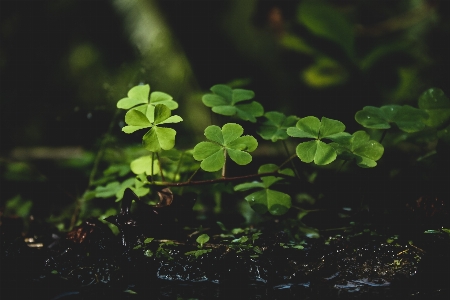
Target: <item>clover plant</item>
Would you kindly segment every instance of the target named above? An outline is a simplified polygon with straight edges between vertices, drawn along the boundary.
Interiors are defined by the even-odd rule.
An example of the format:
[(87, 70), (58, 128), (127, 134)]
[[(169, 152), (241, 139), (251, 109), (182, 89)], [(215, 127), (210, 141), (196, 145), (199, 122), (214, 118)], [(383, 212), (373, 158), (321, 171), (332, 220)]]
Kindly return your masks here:
[[(364, 168), (376, 167), (386, 148), (381, 144), (384, 134), (380, 140), (373, 139), (373, 131), (396, 128), (407, 134), (426, 132), (439, 141), (450, 142), (450, 101), (440, 89), (434, 88), (427, 90), (420, 96), (417, 107), (406, 105), (386, 105), (379, 107), (367, 106), (355, 113), (355, 121), (370, 131), (360, 130), (353, 133), (345, 132), (346, 126), (340, 121), (324, 117), (287, 115), (277, 111), (265, 112), (261, 104), (252, 100), (256, 96), (252, 90), (234, 89), (226, 85), (221, 84), (211, 87), (211, 92), (204, 95), (200, 100), (215, 113), (229, 117), (234, 121), (220, 126), (212, 124), (204, 130), (205, 141), (201, 141), (189, 149), (181, 151), (175, 147), (176, 130), (165, 126), (183, 121), (180, 116), (172, 115), (172, 110), (178, 109), (178, 104), (170, 95), (160, 92), (150, 92), (150, 85), (141, 85), (131, 88), (127, 97), (118, 101), (117, 107), (126, 110), (124, 132), (128, 134), (144, 129), (148, 130), (142, 137), (143, 148), (149, 152), (132, 160), (128, 169), (122, 166), (108, 172), (125, 174), (134, 173), (133, 177), (125, 178), (122, 182), (116, 181), (95, 188), (96, 196), (104, 198), (114, 196), (120, 201), (124, 188), (131, 188), (139, 196), (150, 194), (155, 187), (164, 188), (235, 182), (234, 191), (248, 193), (243, 197), (258, 214), (284, 215), (291, 207), (293, 195), (276, 190), (278, 183), (293, 183), (299, 176), (293, 161), (298, 159), (302, 162), (318, 165), (328, 165), (339, 159), (345, 162), (354, 161), (357, 166)], [(288, 159), (280, 165), (264, 164), (253, 174), (245, 174), (235, 177), (227, 177), (226, 167), (229, 162), (228, 158), (238, 165), (249, 165), (252, 161), (251, 152), (255, 151), (260, 143), (253, 135), (244, 135), (245, 121), (257, 124), (256, 133), (264, 140), (284, 144)], [(208, 251), (201, 248), (210, 238), (206, 235), (201, 235), (197, 240), (200, 249), (188, 254), (198, 256)], [(200, 170), (213, 175), (204, 180), (192, 180)], [(295, 142), (295, 154), (291, 155), (286, 141)], [(292, 168), (283, 168), (288, 162), (292, 163)], [(236, 239), (236, 243), (244, 242)]]

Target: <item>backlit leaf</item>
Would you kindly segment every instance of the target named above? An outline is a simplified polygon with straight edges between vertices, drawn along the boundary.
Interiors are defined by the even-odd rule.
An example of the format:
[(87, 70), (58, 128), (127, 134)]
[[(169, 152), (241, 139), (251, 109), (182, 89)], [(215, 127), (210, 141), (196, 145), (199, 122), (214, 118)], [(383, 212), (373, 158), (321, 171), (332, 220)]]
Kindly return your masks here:
[(289, 137), (287, 133), (287, 128), (295, 126), (296, 122), (298, 121), (298, 117), (292, 116), (287, 117), (283, 114), (279, 112), (273, 111), (272, 112), (268, 112), (263, 115), (268, 119), (258, 128), (257, 132), (263, 139), (270, 140), (274, 142), (280, 139), (283, 140), (287, 139)]

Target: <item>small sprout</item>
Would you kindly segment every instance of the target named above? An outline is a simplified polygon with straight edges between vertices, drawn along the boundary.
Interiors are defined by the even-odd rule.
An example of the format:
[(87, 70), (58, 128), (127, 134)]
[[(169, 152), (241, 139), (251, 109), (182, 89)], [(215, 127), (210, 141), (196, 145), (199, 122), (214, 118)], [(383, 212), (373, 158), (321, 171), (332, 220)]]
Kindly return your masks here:
[(202, 248), (204, 243), (208, 242), (210, 238), (207, 234), (203, 234), (198, 237), (197, 238), (196, 240), (199, 245), (200, 248)]
[(240, 243), (242, 244), (248, 241), (249, 238), (247, 236), (243, 236), (237, 239), (232, 240), (232, 243)]
[(153, 238), (146, 238), (144, 241), (145, 244), (147, 244), (153, 241), (155, 239)]
[(192, 255), (196, 257), (197, 258), (202, 255), (204, 254), (212, 251), (212, 249), (200, 249), (202, 250), (197, 250), (186, 252), (185, 255)]

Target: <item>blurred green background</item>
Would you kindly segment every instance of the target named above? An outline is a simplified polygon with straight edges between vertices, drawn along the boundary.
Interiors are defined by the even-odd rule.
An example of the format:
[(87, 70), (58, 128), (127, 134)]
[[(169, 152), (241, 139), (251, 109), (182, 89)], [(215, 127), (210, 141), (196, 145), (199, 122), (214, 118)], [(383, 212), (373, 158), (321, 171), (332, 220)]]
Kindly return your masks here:
[[(185, 121), (176, 125), (178, 148), (189, 149), (202, 139), (203, 129), (212, 123), (209, 111), (201, 102), (201, 97), (213, 84), (226, 83), (255, 91), (257, 101), (263, 104), (266, 111), (276, 110), (301, 117), (309, 115), (324, 116), (342, 121), (350, 133), (360, 128), (354, 120), (354, 113), (367, 105), (377, 106), (389, 103), (416, 105), (418, 96), (429, 87), (438, 87), (450, 95), (450, 38), (450, 2), (435, 0), (364, 1), (352, 0), (330, 1), (278, 1), (246, 0), (210, 1), (136, 0), (90, 1), (61, 0), (57, 1), (0, 1), (0, 155), (1, 159), (0, 204), (4, 213), (10, 207), (26, 207), (22, 212), (15, 210), (15, 214), (58, 215), (78, 200), (97, 174), (91, 174), (97, 152), (107, 138), (109, 147), (118, 149), (125, 145), (139, 145), (141, 136), (121, 134), (123, 116), (116, 113), (115, 103), (125, 96), (130, 88), (140, 83), (149, 83), (152, 91), (163, 91), (173, 96), (180, 106), (177, 112)], [(39, 205), (29, 204), (39, 199)]]

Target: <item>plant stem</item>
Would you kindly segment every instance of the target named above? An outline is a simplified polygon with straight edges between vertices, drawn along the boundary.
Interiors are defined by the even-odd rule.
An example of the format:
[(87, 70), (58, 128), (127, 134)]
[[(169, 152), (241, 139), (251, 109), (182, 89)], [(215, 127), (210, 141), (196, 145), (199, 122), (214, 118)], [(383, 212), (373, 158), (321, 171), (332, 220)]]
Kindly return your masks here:
[(190, 183), (192, 179), (197, 173), (200, 169), (200, 167), (198, 168), (197, 169), (189, 178), (189, 179), (185, 182)]
[(292, 155), (285, 161), (280, 165), (278, 166), (277, 171), (283, 166), (288, 163), (298, 155), (294, 154)]
[(336, 173), (339, 173), (347, 162), (348, 162), (348, 160), (344, 160), (341, 165), (336, 171)]
[(156, 153), (156, 155), (157, 157), (160, 170), (160, 174), (162, 181), (166, 181), (165, 180), (163, 173), (163, 169), (162, 167), (160, 158), (158, 153)]
[(379, 143), (381, 144), (385, 137), (388, 131), (389, 130), (384, 130), (380, 139)]
[(222, 178), (225, 178), (226, 172), (226, 163), (227, 155), (226, 148), (224, 148), (224, 164), (222, 170)]
[(151, 168), (150, 180), (151, 178), (150, 182), (153, 182), (154, 164), (154, 154), (156, 153), (152, 152)]
[[(193, 181), (189, 180), (184, 182), (151, 182), (152, 185), (171, 187), (177, 187), (191, 185), (201, 185), (218, 183), (223, 182), (232, 182), (243, 181), (254, 178), (259, 178), (267, 176), (271, 176), (282, 177), (287, 179), (291, 179), (294, 177), (280, 173), (279, 174), (277, 169), (276, 171), (271, 172), (241, 176), (233, 177), (221, 178), (206, 180), (197, 181)], [(190, 179), (193, 177), (192, 175)]]
[[(300, 179), (300, 177), (297, 169), (292, 159), (293, 158), (289, 158), (289, 162), (290, 161), (294, 172), (297, 178)], [(288, 148), (286, 144), (285, 140), (282, 140), (282, 143), (286, 152), (288, 157), (290, 157), (289, 149)]]
[[(179, 162), (178, 162), (176, 170), (173, 177), (172, 181), (175, 181), (176, 177), (178, 174), (181, 167), (181, 163), (184, 157), (185, 152), (182, 152), (181, 156), (180, 157)], [(197, 170), (194, 174), (195, 176), (195, 174), (198, 170), (197, 168)]]

